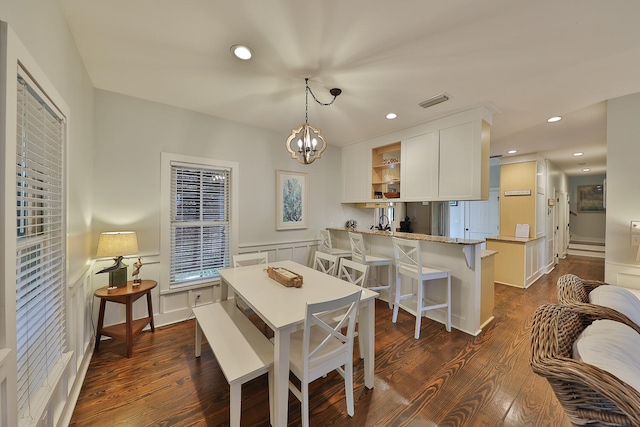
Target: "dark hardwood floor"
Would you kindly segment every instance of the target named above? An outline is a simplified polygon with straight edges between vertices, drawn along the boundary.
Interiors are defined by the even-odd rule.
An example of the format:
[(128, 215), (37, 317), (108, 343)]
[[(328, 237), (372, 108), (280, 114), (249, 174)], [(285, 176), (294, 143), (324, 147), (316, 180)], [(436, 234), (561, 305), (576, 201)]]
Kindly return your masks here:
[[(376, 309), (376, 377), (374, 390), (364, 388), (363, 365), (359, 358), (355, 363), (355, 415), (351, 419), (346, 413), (343, 380), (336, 372), (311, 384), (310, 425), (389, 426), (571, 426), (546, 381), (532, 373), (528, 363), (531, 316), (540, 304), (557, 301), (555, 285), (558, 277), (569, 272), (584, 278), (603, 280), (604, 264), (602, 259), (570, 256), (526, 290), (500, 285), (495, 286), (495, 320), (476, 338), (454, 329), (448, 334), (442, 324), (424, 319), (419, 341), (413, 338), (414, 318), (401, 310), (397, 324), (391, 324), (391, 312), (386, 303), (378, 302)], [(228, 426), (229, 388), (209, 348), (204, 344), (201, 358), (194, 358), (194, 320), (141, 333), (135, 340), (133, 358), (127, 359), (124, 343), (111, 340), (102, 342), (99, 351), (94, 354), (70, 424), (76, 426)], [(269, 426), (269, 413), (266, 375), (244, 385), (242, 392), (242, 426)], [(300, 404), (291, 393), (289, 399), (289, 426), (300, 425)]]

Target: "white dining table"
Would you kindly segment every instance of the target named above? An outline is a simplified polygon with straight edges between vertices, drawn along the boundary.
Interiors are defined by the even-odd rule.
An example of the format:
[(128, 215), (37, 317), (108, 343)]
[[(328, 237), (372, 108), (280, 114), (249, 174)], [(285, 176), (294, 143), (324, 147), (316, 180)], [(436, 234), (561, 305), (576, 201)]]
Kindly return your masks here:
[[(272, 419), (274, 426), (287, 426), (290, 340), (290, 334), (303, 326), (305, 317), (306, 304), (335, 299), (363, 290), (360, 302), (358, 317), (359, 333), (362, 338), (361, 356), (364, 360), (365, 387), (372, 389), (374, 385), (374, 353), (375, 299), (379, 293), (355, 285), (292, 261), (280, 261), (267, 264), (225, 269), (219, 271), (221, 279), (221, 300), (226, 300), (233, 294), (239, 295), (247, 304), (274, 332), (274, 397)], [(265, 267), (283, 267), (303, 276), (303, 285), (299, 288), (287, 287), (268, 277)]]

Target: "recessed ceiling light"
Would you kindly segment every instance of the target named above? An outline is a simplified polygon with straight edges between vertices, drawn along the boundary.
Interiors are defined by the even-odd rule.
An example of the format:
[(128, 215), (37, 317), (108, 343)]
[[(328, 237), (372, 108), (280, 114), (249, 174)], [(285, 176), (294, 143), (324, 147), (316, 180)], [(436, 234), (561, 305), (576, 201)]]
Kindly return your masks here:
[(506, 153), (510, 154), (514, 154), (517, 153), (517, 150), (510, 150)]
[(252, 56), (252, 52), (247, 46), (241, 45), (233, 45), (231, 48), (231, 52), (238, 58), (242, 60), (249, 60)]
[(555, 117), (550, 117), (547, 121), (550, 123), (556, 122), (561, 120), (563, 118), (559, 116), (553, 116)]
[(588, 172), (592, 169), (588, 168), (583, 168), (582, 171), (584, 172)]
[(397, 114), (395, 113), (388, 113), (386, 116), (386, 118), (392, 120), (390, 119), (394, 119), (397, 118)]
[(572, 154), (574, 155), (572, 156), (578, 157), (584, 155), (584, 153), (582, 152), (576, 152)]

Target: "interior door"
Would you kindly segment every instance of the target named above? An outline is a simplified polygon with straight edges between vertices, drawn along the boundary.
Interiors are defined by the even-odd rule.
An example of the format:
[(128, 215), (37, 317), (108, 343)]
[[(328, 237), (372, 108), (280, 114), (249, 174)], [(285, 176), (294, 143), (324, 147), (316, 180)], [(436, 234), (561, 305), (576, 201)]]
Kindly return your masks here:
[(489, 199), (482, 201), (471, 201), (465, 203), (465, 239), (482, 240), (488, 237), (494, 237), (499, 235), (499, 188), (491, 188), (489, 192)]

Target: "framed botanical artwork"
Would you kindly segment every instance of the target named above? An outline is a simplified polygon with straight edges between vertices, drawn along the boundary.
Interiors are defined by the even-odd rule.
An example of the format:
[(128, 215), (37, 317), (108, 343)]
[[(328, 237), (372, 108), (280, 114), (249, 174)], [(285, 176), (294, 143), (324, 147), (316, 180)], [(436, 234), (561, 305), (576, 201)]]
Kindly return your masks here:
[(308, 227), (308, 223), (307, 218), (308, 214), (307, 204), (308, 206), (307, 173), (289, 171), (277, 170), (276, 183), (276, 230), (304, 229)]
[(578, 212), (587, 213), (605, 213), (604, 196), (604, 190), (603, 185), (592, 185), (578, 186), (577, 202), (578, 204)]

